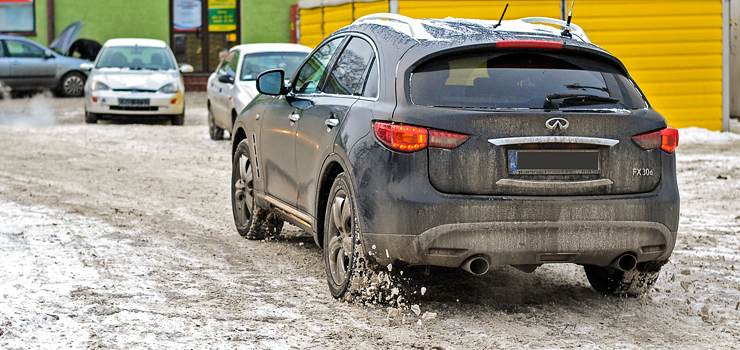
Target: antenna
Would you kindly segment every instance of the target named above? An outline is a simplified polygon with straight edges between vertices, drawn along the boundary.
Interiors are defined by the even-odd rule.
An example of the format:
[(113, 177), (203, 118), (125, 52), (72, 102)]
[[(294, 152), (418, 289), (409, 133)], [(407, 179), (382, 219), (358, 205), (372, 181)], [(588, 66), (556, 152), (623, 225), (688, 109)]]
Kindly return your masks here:
[(572, 36), (570, 32), (570, 26), (572, 18), (572, 14), (575, 1), (576, 0), (572, 0), (571, 5), (571, 7), (565, 27), (561, 33), (561, 36), (572, 38)]
[(498, 23), (493, 26), (494, 29), (500, 26), (507, 9), (508, 9), (509, 4), (507, 3), (503, 12)]

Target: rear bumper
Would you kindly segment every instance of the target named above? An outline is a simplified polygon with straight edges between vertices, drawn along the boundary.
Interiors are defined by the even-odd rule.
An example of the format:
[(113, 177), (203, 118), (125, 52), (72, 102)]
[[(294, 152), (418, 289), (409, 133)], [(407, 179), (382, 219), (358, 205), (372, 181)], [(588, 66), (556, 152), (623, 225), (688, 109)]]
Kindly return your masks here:
[(443, 225), (432, 228), (419, 235), (364, 234), (366, 250), (382, 265), (391, 264), (428, 265), (458, 267), (470, 256), (485, 256), (491, 265), (536, 265), (552, 262), (542, 260), (542, 255), (559, 254), (568, 254), (568, 259), (559, 262), (605, 266), (624, 253), (633, 253), (639, 262), (667, 259), (676, 243), (676, 232), (672, 232), (664, 225), (652, 222), (572, 221), (559, 222), (507, 222), (461, 223)]

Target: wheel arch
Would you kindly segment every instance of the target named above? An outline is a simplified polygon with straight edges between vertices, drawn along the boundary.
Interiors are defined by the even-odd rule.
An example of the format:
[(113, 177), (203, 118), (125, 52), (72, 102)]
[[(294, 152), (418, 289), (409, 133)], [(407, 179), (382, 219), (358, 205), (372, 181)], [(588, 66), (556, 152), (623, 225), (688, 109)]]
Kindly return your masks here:
[(246, 133), (242, 127), (237, 127), (234, 129), (234, 133), (232, 137), (232, 152), (231, 150), (232, 162), (235, 153), (238, 146), (241, 141), (247, 138), (247, 137)]
[(334, 155), (336, 157), (330, 157), (327, 161), (321, 174), (317, 195), (317, 202), (315, 240), (319, 247), (323, 248), (324, 220), (328, 198), (334, 181), (339, 174), (346, 171), (338, 156)]

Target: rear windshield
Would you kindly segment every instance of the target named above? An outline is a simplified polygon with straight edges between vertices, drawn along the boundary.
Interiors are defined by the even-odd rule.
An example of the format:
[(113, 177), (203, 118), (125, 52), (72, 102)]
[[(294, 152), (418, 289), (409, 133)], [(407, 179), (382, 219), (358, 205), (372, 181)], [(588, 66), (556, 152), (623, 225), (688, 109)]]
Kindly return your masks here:
[(136, 46), (111, 46), (103, 49), (97, 62), (96, 68), (117, 68), (135, 70), (140, 70), (144, 69), (151, 70), (171, 70), (176, 69), (175, 65), (167, 48), (158, 47)]
[(645, 100), (630, 79), (611, 66), (591, 59), (561, 55), (513, 52), (447, 56), (420, 65), (412, 74), (410, 89), (412, 102), (417, 105), (464, 108), (507, 109), (517, 108), (536, 109), (572, 108), (583, 109), (607, 108), (640, 109), (647, 107)]
[(263, 53), (247, 54), (244, 59), (240, 79), (241, 81), (255, 80), (261, 72), (272, 69), (284, 69), (286, 77), (291, 77), (302, 61), (309, 54), (302, 52), (272, 52), (270, 53)]

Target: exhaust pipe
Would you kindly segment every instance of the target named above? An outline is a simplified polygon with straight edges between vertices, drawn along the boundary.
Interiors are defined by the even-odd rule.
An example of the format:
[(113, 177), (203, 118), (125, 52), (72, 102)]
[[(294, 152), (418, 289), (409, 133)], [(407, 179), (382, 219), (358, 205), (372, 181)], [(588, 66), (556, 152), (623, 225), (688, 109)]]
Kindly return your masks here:
[(462, 269), (470, 273), (478, 276), (483, 275), (488, 272), (490, 265), (487, 259), (480, 256), (474, 256), (476, 257), (471, 257), (465, 260), (461, 266)]
[(637, 261), (635, 256), (629, 253), (625, 253), (614, 260), (609, 266), (622, 271), (631, 271), (636, 267)]

